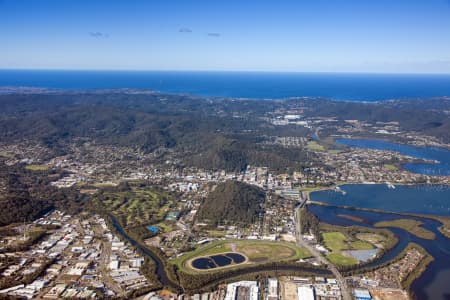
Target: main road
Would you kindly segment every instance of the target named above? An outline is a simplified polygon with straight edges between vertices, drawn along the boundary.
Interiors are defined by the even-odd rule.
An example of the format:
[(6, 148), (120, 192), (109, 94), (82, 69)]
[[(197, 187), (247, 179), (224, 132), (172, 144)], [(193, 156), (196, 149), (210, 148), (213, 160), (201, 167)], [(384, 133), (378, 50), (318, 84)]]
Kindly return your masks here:
[(352, 300), (351, 294), (347, 285), (345, 279), (336, 267), (324, 257), (322, 255), (320, 252), (307, 242), (301, 238), (300, 224), (298, 216), (300, 209), (306, 201), (304, 201), (301, 205), (295, 208), (295, 212), (296, 234), (298, 245), (307, 249), (321, 264), (326, 265), (336, 278), (337, 281), (341, 289), (343, 300)]

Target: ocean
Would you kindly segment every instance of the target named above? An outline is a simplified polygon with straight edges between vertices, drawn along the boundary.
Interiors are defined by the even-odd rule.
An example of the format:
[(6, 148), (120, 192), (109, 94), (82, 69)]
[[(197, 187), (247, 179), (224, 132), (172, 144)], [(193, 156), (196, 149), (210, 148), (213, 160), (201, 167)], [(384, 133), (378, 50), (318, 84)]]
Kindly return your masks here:
[(450, 96), (450, 75), (412, 74), (367, 74), (345, 73), (279, 73), (257, 72), (219, 72), (131, 71), (55, 71), (21, 70), (0, 70), (0, 86), (13, 86), (40, 87), (62, 89), (98, 89), (123, 88), (150, 89), (168, 93), (179, 93), (203, 96), (267, 99), (277, 99), (291, 97), (323, 97), (337, 100), (358, 101), (375, 101), (405, 98), (420, 98), (444, 96)]

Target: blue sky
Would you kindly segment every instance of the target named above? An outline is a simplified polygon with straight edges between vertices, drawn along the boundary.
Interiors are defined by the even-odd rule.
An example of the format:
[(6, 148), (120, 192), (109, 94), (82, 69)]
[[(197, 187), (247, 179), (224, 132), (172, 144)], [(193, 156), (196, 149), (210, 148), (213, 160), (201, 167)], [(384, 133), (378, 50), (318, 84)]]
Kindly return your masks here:
[(252, 1), (224, 0), (220, 1), (208, 0), (115, 1), (87, 0), (0, 0), (0, 68), (59, 69), (174, 70), (239, 70), (262, 71), (338, 72), (450, 73), (450, 0), (258, 0)]

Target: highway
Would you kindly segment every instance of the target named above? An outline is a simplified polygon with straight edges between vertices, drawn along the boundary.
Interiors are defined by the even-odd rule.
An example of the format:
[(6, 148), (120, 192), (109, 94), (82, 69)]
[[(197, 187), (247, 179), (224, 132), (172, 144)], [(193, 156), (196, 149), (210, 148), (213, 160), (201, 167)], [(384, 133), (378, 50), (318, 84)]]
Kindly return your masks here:
[(345, 279), (336, 267), (331, 263), (318, 251), (311, 245), (307, 241), (303, 240), (301, 236), (300, 225), (298, 215), (300, 208), (304, 205), (301, 205), (295, 209), (296, 234), (297, 238), (298, 245), (307, 249), (321, 264), (326, 265), (336, 278), (337, 281), (341, 289), (343, 300), (352, 300), (351, 294), (347, 285)]

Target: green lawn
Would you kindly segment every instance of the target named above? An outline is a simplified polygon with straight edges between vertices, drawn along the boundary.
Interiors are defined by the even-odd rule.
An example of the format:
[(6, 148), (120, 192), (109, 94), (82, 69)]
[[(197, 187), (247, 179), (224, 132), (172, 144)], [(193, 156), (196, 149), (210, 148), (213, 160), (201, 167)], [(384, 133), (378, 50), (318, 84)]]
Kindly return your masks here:
[(15, 154), (10, 152), (2, 152), (4, 151), (0, 152), (0, 157), (7, 158), (14, 158), (15, 156)]
[(327, 256), (327, 259), (332, 263), (339, 266), (347, 266), (357, 264), (358, 262), (355, 258), (342, 255), (343, 254), (336, 253), (332, 253)]
[(180, 269), (183, 268), (184, 270), (184, 264), (186, 261), (198, 256), (206, 256), (221, 253), (232, 251), (231, 250), (230, 246), (223, 241), (221, 240), (217, 240), (202, 246), (201, 246), (194, 250), (189, 252), (185, 253), (181, 256), (171, 260), (170, 262), (177, 265)]
[(319, 144), (315, 141), (309, 141), (306, 146), (307, 149), (315, 151), (324, 151), (325, 149), (325, 147)]
[(248, 263), (254, 264), (290, 260), (296, 260), (310, 256), (309, 252), (305, 249), (299, 247), (292, 243), (284, 242), (277, 242), (254, 240), (217, 240), (205, 245), (199, 247), (193, 251), (186, 253), (175, 259), (171, 260), (171, 263), (176, 264), (179, 268), (190, 271), (196, 272), (185, 264), (190, 260), (197, 257), (206, 256), (227, 252), (236, 252), (244, 255), (249, 259)]
[(317, 191), (330, 189), (330, 187), (318, 186), (309, 186), (305, 187), (301, 187), (300, 190), (300, 191), (307, 192), (312, 192)]
[(25, 168), (25, 169), (33, 171), (45, 171), (49, 169), (49, 166), (45, 165), (27, 165)]
[(342, 150), (336, 149), (331, 149), (327, 151), (331, 154), (338, 154), (342, 152)]
[(222, 230), (207, 230), (207, 235), (210, 237), (217, 238), (221, 238), (225, 236), (226, 234), (226, 232)]
[(369, 250), (374, 249), (374, 246), (368, 242), (362, 241), (353, 241), (355, 242), (351, 242), (350, 244), (352, 248), (352, 249), (357, 250)]
[(366, 241), (358, 240), (353, 241), (348, 238), (341, 232), (335, 231), (337, 232), (326, 232), (322, 233), (323, 240), (326, 247), (332, 252), (326, 258), (332, 263), (339, 266), (344, 266), (356, 264), (358, 263), (358, 260), (352, 257), (348, 256), (342, 254), (342, 250), (367, 250), (374, 249), (374, 246), (370, 243)]
[(339, 251), (347, 248), (345, 241), (346, 241), (346, 238), (344, 234), (340, 232), (324, 232), (322, 235), (325, 246), (333, 252), (337, 252)]
[(398, 170), (398, 167), (392, 164), (384, 164), (384, 168), (391, 171), (395, 171)]

